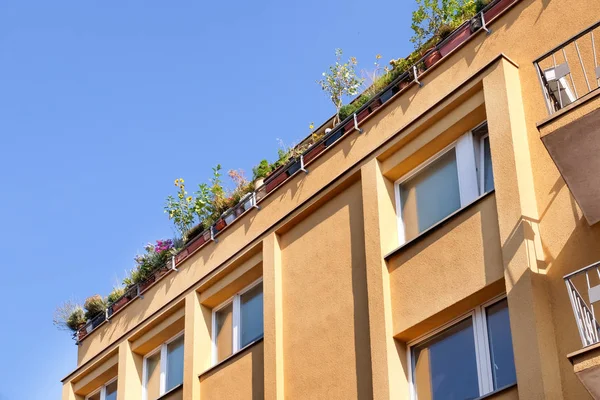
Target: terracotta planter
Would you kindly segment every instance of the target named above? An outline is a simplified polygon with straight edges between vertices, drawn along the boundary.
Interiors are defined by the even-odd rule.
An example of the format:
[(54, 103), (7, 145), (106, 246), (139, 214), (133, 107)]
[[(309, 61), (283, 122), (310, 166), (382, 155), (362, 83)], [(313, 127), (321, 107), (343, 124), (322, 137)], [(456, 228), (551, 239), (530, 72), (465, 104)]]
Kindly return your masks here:
[(383, 103), (384, 102), (380, 99), (382, 98), (377, 98), (376, 100), (372, 102), (369, 106), (370, 113), (372, 113), (379, 108), (380, 108)]
[(188, 256), (190, 252), (189, 247), (187, 247), (179, 252), (175, 257), (175, 263), (177, 264), (184, 260)]
[(271, 191), (277, 187), (282, 183), (289, 177), (287, 175), (284, 171), (266, 182), (266, 193), (270, 193)]
[(449, 53), (469, 38), (471, 34), (470, 28), (470, 24), (464, 24), (458, 31), (452, 33), (439, 47), (439, 53), (441, 57), (445, 57)]
[(360, 122), (366, 118), (370, 113), (370, 111), (368, 107), (367, 107), (357, 114), (357, 121)]
[(492, 6), (489, 10), (485, 11), (484, 16), (486, 23), (486, 24), (497, 16), (507, 8), (508, 6), (512, 4), (515, 0), (500, 0)]
[(113, 303), (111, 307), (112, 309), (112, 314), (116, 313), (116, 312), (129, 302), (130, 300), (128, 297), (124, 296), (123, 296), (114, 303)]
[[(343, 132), (340, 132), (340, 134), (337, 138), (341, 137), (342, 135), (343, 134), (351, 132), (354, 130), (354, 119), (352, 119), (342, 128)], [(326, 144), (326, 146), (329, 146), (329, 144)]]
[(222, 229), (226, 227), (227, 224), (226, 223), (221, 217), (215, 224), (215, 226), (214, 226), (217, 231), (221, 231)]
[(156, 276), (154, 275), (153, 275), (148, 278), (148, 279), (144, 281), (139, 284), (139, 288), (140, 292), (143, 292), (149, 288), (156, 280)]
[(437, 49), (432, 49), (434, 50), (430, 51), (424, 59), (424, 63), (426, 68), (428, 69), (438, 62), (442, 57), (440, 53)]
[(80, 326), (77, 331), (77, 335), (78, 341), (80, 341), (88, 335), (88, 333), (86, 329), (85, 328), (85, 324), (81, 326)]
[(314, 159), (319, 154), (324, 151), (325, 147), (325, 142), (323, 141), (313, 146), (304, 156), (304, 162), (307, 163)]

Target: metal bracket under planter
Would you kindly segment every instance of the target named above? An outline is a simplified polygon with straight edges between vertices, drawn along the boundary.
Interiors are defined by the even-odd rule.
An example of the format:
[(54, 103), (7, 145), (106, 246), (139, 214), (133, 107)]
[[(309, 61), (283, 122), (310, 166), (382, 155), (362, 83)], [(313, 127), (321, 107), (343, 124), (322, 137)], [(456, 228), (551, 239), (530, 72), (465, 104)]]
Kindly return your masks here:
[(484, 14), (482, 11), (480, 14), (482, 25), (482, 29), (487, 32), (485, 33), (488, 35), (492, 33), (492, 30), (487, 27)]
[(357, 131), (362, 134), (363, 132), (364, 131), (360, 128), (358, 126), (357, 114), (355, 112), (353, 116), (354, 122), (354, 126)]
[(415, 64), (413, 67), (413, 81), (419, 85), (419, 87), (422, 87), (423, 85), (418, 79), (418, 72), (417, 67)]

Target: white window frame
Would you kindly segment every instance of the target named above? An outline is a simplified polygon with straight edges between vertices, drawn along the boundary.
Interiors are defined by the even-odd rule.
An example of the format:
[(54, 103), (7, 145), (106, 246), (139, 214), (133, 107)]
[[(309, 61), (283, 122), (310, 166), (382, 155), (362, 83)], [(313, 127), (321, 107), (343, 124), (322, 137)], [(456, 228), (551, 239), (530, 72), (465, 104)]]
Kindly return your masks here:
[(143, 359), (142, 396), (142, 400), (148, 400), (147, 385), (147, 359), (159, 353), (160, 353), (160, 368), (159, 391), (161, 397), (166, 393), (167, 371), (167, 365), (168, 361), (167, 352), (167, 345), (178, 339), (184, 335), (184, 331), (181, 331), (159, 346), (145, 355)]
[(501, 388), (494, 389), (493, 375), (491, 363), (491, 356), (489, 346), (489, 340), (487, 326), (487, 316), (486, 309), (507, 298), (506, 294), (502, 294), (485, 302), (466, 313), (439, 327), (407, 343), (408, 373), (410, 396), (411, 400), (418, 400), (415, 385), (413, 372), (414, 368), (413, 352), (413, 348), (457, 324), (471, 318), (473, 327), (476, 358), (477, 369), (479, 388), (479, 396), (483, 396)]
[[(214, 365), (219, 364), (217, 350), (217, 327), (216, 314), (222, 309), (233, 303), (232, 312), (233, 323), (232, 330), (233, 330), (232, 335), (232, 352), (229, 358), (241, 350), (242, 350), (241, 343), (241, 296), (263, 282), (263, 278), (261, 277), (247, 286), (219, 305), (213, 308), (212, 315), (212, 364)], [(264, 286), (263, 288), (263, 294), (264, 292)], [(264, 331), (264, 325), (263, 327), (263, 333)]]
[(477, 172), (477, 165), (475, 157), (473, 137), (473, 131), (482, 124), (476, 127), (462, 135), (462, 136), (411, 171), (403, 176), (394, 183), (395, 191), (398, 228), (398, 238), (401, 245), (407, 242), (405, 232), (405, 228), (402, 215), (402, 206), (400, 190), (401, 185), (418, 174), (451, 150), (455, 149), (459, 187), (461, 208), (463, 208), (478, 198), (480, 194)]
[[(86, 396), (85, 399), (86, 400), (90, 399), (93, 396), (99, 393), (100, 393), (100, 400), (105, 400), (106, 396), (106, 387), (111, 384), (117, 381), (118, 377), (115, 377), (108, 381), (99, 388), (95, 390)], [(118, 386), (117, 389), (118, 391)]]

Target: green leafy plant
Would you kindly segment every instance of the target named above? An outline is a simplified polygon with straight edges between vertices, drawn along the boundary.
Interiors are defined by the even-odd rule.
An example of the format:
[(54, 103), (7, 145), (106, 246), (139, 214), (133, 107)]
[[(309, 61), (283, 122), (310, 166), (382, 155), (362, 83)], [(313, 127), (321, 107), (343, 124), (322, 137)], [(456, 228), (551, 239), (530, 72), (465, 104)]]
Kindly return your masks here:
[(372, 97), (372, 95), (368, 93), (364, 93), (359, 96), (356, 100), (349, 104), (343, 106), (340, 111), (339, 116), (341, 121), (345, 120), (346, 118), (354, 113), (361, 107), (369, 101)]
[(209, 184), (204, 183), (200, 184), (198, 190), (195, 194), (194, 210), (200, 222), (205, 229), (207, 229), (217, 221), (221, 215), (228, 207), (227, 194), (222, 182), (221, 165), (218, 165), (213, 168), (213, 176)]
[(415, 49), (420, 52), (442, 40), (466, 19), (472, 17), (475, 13), (475, 0), (416, 0), (418, 6), (412, 15), (412, 28), (414, 33), (410, 41), (415, 44)]
[(105, 312), (107, 307), (105, 299), (98, 294), (87, 298), (84, 303), (85, 317), (88, 321), (89, 320), (100, 314)]
[(186, 239), (187, 233), (194, 224), (195, 212), (195, 208), (192, 196), (188, 196), (183, 179), (179, 178), (173, 182), (178, 189), (176, 196), (168, 195), (164, 209), (165, 213), (168, 213), (169, 217), (174, 223), (181, 236)]
[(270, 173), (272, 169), (270, 164), (269, 163), (266, 159), (262, 159), (260, 163), (253, 167), (253, 180), (258, 180), (256, 179), (264, 178)]
[(330, 66), (328, 72), (323, 72), (323, 78), (317, 82), (321, 88), (328, 96), (336, 108), (336, 115), (334, 119), (334, 125), (340, 122), (340, 111), (343, 105), (343, 100), (344, 96), (355, 96), (363, 82), (363, 79), (358, 77), (355, 70), (357, 63), (356, 57), (352, 57), (347, 61), (343, 63), (341, 59), (343, 54), (342, 49), (336, 49), (335, 53), (336, 57), (336, 61), (334, 65)]
[(83, 308), (80, 305), (73, 301), (67, 301), (56, 308), (53, 319), (53, 323), (58, 329), (65, 330), (76, 331), (87, 322)]
[(491, 3), (492, 3), (493, 0), (476, 0), (475, 3), (475, 13), (478, 13), (482, 11), (485, 7)]
[(116, 301), (120, 298), (125, 294), (125, 288), (120, 286), (115, 286), (107, 297), (107, 301), (110, 305)]

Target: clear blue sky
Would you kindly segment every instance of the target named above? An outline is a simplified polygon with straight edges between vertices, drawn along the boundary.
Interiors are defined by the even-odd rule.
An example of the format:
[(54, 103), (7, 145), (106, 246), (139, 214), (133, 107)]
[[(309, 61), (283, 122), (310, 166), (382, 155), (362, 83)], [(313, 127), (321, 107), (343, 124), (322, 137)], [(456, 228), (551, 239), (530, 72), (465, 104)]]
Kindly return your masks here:
[(319, 126), (334, 110), (315, 82), (334, 59), (334, 48), (341, 47), (347, 56), (356, 56), (363, 67), (370, 67), (377, 52), (382, 54), (384, 62), (410, 53), (410, 12), (414, 7), (414, 0), (367, 2), (363, 0), (251, 1), (54, 1), (7, 0), (0, 2), (0, 249), (2, 257), (0, 341), (3, 345), (0, 367), (0, 400), (59, 399), (61, 391), (60, 379), (76, 367), (76, 347), (68, 333), (56, 330), (52, 324), (53, 309), (67, 298), (82, 299), (96, 293), (105, 295), (133, 264), (133, 258), (146, 242), (173, 236), (173, 229), (162, 209), (165, 197), (174, 190), (173, 179), (182, 176), (191, 187), (209, 177), (211, 167), (220, 162), (224, 169), (242, 168), (250, 175), (252, 166), (263, 158), (275, 159), (278, 137), (289, 144), (307, 135), (310, 121)]

